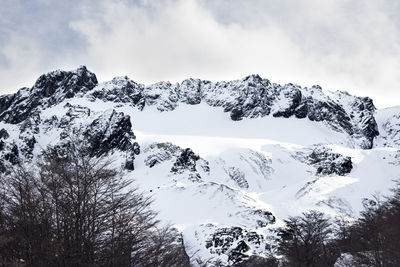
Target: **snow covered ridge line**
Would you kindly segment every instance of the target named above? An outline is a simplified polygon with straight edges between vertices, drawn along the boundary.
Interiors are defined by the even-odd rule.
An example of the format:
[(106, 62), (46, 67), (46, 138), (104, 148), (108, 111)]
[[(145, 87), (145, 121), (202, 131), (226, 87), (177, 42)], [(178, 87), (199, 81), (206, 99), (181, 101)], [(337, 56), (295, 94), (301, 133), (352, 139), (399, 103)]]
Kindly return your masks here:
[(107, 102), (128, 104), (142, 110), (146, 107), (153, 106), (160, 111), (171, 111), (175, 109), (182, 103), (193, 105), (203, 102), (212, 107), (222, 107), (224, 111), (229, 113), (232, 120), (270, 116), (287, 118), (291, 117), (326, 123), (332, 130), (349, 135), (355, 146), (364, 149), (369, 149), (373, 147), (374, 139), (379, 133), (376, 121), (374, 116), (375, 108), (371, 99), (367, 97), (357, 97), (341, 91), (324, 93), (319, 85), (309, 88), (289, 83), (284, 85), (275, 84), (257, 75), (251, 75), (239, 80), (224, 82), (213, 82), (196, 79), (188, 79), (176, 84), (161, 82), (147, 86), (135, 82), (126, 77), (117, 77), (108, 82), (98, 84), (96, 75), (83, 66), (72, 71), (54, 71), (40, 76), (32, 88), (22, 88), (16, 94), (0, 96), (0, 121), (12, 124), (17, 124), (30, 118), (39, 116), (38, 106), (42, 109), (56, 105), (66, 99), (75, 97), (88, 99), (92, 101), (99, 100)]

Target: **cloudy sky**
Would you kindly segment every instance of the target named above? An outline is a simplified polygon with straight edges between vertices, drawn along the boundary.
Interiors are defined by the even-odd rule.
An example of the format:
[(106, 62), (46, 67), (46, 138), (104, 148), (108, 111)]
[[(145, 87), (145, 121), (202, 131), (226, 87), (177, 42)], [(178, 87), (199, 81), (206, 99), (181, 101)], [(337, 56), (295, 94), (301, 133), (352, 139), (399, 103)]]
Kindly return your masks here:
[(190, 76), (215, 81), (241, 78), (249, 74), (257, 73), (273, 82), (284, 83), (291, 82), (306, 86), (318, 84), (327, 90), (346, 90), (354, 94), (373, 97), (376, 105), (381, 108), (400, 104), (400, 1), (388, 0), (365, 0), (361, 1), (339, 0), (141, 0), (73, 0), (65, 1), (43, 0), (0, 0), (0, 93), (12, 93), (22, 86), (31, 86), (40, 74), (57, 69), (72, 69), (84, 64), (97, 75), (99, 81), (105, 81), (119, 75), (127, 75), (133, 80), (147, 84), (162, 80), (179, 81)]

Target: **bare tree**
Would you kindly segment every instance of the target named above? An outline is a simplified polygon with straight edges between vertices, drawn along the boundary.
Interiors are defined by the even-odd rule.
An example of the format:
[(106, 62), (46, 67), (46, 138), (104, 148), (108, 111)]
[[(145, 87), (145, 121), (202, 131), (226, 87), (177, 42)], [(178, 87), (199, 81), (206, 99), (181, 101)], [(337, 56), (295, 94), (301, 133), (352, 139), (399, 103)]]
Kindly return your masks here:
[(329, 219), (325, 217), (323, 213), (315, 211), (311, 211), (298, 217), (291, 217), (285, 221), (286, 226), (278, 230), (279, 239), (277, 240), (279, 245), (278, 250), (284, 257), (284, 266), (308, 267), (327, 266), (332, 266), (338, 255), (336, 250), (330, 238), (332, 231), (331, 225)]
[[(379, 197), (375, 196), (371, 199), (366, 199), (363, 201), (364, 209), (361, 213), (359, 219), (352, 224), (348, 225), (346, 231), (349, 233), (347, 245), (341, 247), (342, 252), (349, 253), (352, 255), (352, 263), (356, 266), (374, 266), (378, 267), (395, 266), (400, 266), (400, 232), (399, 228), (400, 222), (400, 209), (399, 186), (393, 190), (395, 194), (384, 201)], [(339, 236), (339, 242), (343, 240)]]
[(7, 243), (8, 250), (0, 253), (3, 258), (4, 265), (22, 261), (28, 266), (149, 266), (148, 262), (154, 261), (167, 264), (163, 266), (187, 266), (189, 262), (182, 244), (176, 242), (180, 235), (168, 227), (161, 232), (158, 227), (159, 223), (156, 219), (156, 213), (150, 209), (151, 199), (140, 193), (112, 167), (112, 163), (105, 157), (91, 157), (89, 151), (71, 143), (67, 146), (48, 148), (43, 154), (40, 163), (28, 169), (21, 166), (15, 169), (11, 175), (2, 178), (3, 204), (0, 208), (0, 223), (7, 225), (7, 233), (0, 235), (0, 247), (3, 241)]

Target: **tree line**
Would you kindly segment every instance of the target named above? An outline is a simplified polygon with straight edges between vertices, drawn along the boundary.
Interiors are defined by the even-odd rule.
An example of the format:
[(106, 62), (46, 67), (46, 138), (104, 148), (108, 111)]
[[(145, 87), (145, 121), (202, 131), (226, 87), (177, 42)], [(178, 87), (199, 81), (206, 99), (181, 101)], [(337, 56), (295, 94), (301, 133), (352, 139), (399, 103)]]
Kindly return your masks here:
[(375, 197), (363, 201), (364, 208), (358, 219), (352, 222), (342, 218), (331, 219), (319, 211), (312, 211), (305, 213), (301, 216), (291, 217), (285, 221), (286, 225), (277, 231), (278, 254), (282, 255), (282, 259), (276, 261), (273, 266), (308, 267), (331, 266), (345, 267), (356, 266), (393, 267), (400, 266), (400, 183), (396, 184), (392, 196), (383, 198)]
[(182, 238), (172, 227), (162, 227), (156, 217), (156, 213), (150, 209), (151, 199), (140, 192), (124, 179), (105, 157), (90, 157), (88, 152), (71, 145), (61, 148), (52, 147), (43, 152), (41, 158), (34, 168), (20, 166), (1, 176), (0, 185), (0, 266), (145, 266), (190, 266), (189, 258), (185, 251)]

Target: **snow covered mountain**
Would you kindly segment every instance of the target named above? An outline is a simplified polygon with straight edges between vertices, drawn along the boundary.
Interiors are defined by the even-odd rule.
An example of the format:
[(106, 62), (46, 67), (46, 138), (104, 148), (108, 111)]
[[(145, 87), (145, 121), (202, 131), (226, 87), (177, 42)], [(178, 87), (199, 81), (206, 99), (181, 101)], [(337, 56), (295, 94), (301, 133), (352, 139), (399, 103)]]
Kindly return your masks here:
[(328, 214), (356, 217), (362, 206), (362, 200), (378, 192), (387, 193), (394, 180), (400, 178), (400, 107), (376, 110), (370, 98), (353, 96), (345, 92), (325, 92), (318, 85), (308, 88), (293, 84), (279, 85), (255, 75), (248, 76), (240, 80), (217, 83), (195, 79), (188, 79), (179, 84), (163, 82), (148, 86), (136, 83), (127, 77), (117, 77), (110, 81), (99, 84), (95, 75), (83, 66), (73, 71), (56, 71), (40, 76), (32, 88), (22, 88), (16, 94), (0, 96), (0, 171), (6, 173), (12, 165), (19, 163), (33, 163), (40, 151), (50, 145), (62, 147), (77, 138), (87, 143), (93, 156), (107, 155), (115, 159), (115, 165), (122, 168), (126, 179), (133, 179), (140, 189), (154, 196), (154, 209), (159, 211), (160, 219), (175, 225), (182, 231), (187, 251), (203, 259), (219, 260), (228, 265), (254, 255), (268, 255), (271, 236), (270, 229), (281, 224), (281, 220), (311, 209), (320, 210)]

